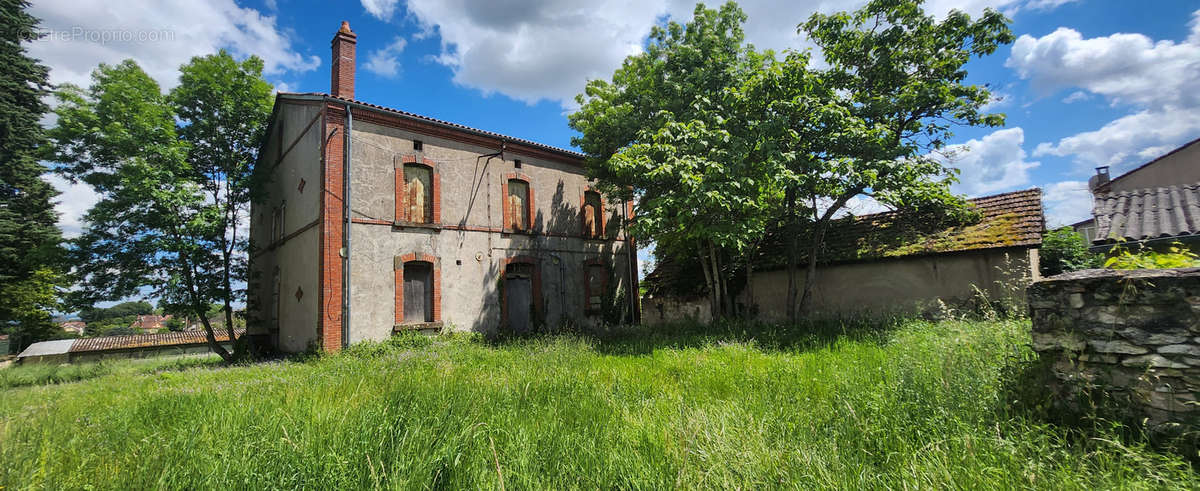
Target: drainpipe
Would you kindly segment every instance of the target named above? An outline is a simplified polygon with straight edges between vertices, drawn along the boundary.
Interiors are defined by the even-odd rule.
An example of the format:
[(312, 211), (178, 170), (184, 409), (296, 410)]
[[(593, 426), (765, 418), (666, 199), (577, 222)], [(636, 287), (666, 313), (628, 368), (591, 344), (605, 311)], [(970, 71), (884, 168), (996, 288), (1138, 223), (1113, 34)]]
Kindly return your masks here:
[(351, 313), (350, 303), (351, 288), (350, 281), (351, 253), (351, 163), (352, 156), (351, 143), (351, 138), (353, 121), (350, 104), (345, 104), (346, 130), (344, 134), (344, 159), (343, 176), (344, 182), (343, 191), (344, 217), (343, 248), (344, 252), (343, 263), (343, 289), (342, 296), (343, 300), (342, 327), (342, 348), (349, 347), (349, 340)]
[(631, 323), (635, 324), (640, 321), (638, 306), (640, 292), (638, 290), (637, 285), (636, 270), (637, 266), (636, 259), (636, 253), (634, 250), (634, 241), (630, 233), (629, 201), (627, 200), (623, 203), (622, 210), (624, 217), (626, 250), (627, 256), (627, 268), (629, 291), (628, 296), (630, 303), (630, 315)]

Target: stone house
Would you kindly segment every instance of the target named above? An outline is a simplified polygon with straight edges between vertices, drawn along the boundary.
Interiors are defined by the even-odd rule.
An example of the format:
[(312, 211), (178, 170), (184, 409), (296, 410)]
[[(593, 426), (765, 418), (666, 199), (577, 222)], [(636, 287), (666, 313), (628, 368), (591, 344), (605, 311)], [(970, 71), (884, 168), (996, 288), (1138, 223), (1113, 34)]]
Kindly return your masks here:
[[(982, 293), (992, 300), (1006, 299), (1011, 305), (1021, 302), (1025, 285), (1039, 277), (1037, 261), (1045, 224), (1039, 188), (970, 199), (969, 203), (979, 216), (974, 223), (958, 223), (933, 214), (899, 211), (844, 217), (832, 223), (821, 252), (813, 292), (813, 311), (821, 315), (912, 314), (938, 308), (938, 301), (955, 308)], [(764, 243), (748, 288), (743, 274), (738, 286), (737, 302), (756, 310), (758, 320), (785, 321), (788, 285), (785, 246), (779, 233), (769, 233)], [(707, 321), (710, 316), (705, 297), (675, 295), (667, 285), (698, 284), (686, 267), (672, 266), (672, 261), (664, 261), (643, 281), (652, 295), (643, 299), (644, 319), (650, 323), (692, 319)], [(803, 266), (799, 286), (803, 288)]]
[(257, 166), (269, 179), (264, 195), (251, 205), (248, 334), (287, 353), (314, 347), (334, 351), (357, 341), (385, 339), (396, 331), (441, 329), (520, 332), (567, 323), (587, 324), (604, 318), (637, 319), (637, 284), (635, 245), (623, 230), (633, 204), (610, 202), (588, 182), (580, 153), (355, 100), (354, 92), (356, 36), (345, 22), (332, 40), (331, 93), (278, 93)]

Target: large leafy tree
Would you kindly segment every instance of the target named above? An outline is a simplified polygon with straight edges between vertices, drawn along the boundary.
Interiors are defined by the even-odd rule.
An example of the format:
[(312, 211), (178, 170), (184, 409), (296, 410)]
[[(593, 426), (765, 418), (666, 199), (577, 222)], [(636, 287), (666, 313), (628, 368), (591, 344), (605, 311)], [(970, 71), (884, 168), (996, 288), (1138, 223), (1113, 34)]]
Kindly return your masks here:
[(80, 285), (75, 302), (87, 306), (97, 300), (130, 297), (148, 286), (174, 310), (187, 309), (204, 324), (211, 348), (228, 361), (244, 355), (244, 343), (236, 343), (232, 353), (218, 345), (207, 313), (212, 302), (223, 306), (229, 338), (233, 338), (233, 306), (244, 301), (244, 282), (247, 240), (238, 225), (245, 223), (251, 185), (251, 163), (270, 112), (271, 86), (262, 79), (262, 61), (255, 56), (239, 62), (224, 52), (195, 58), (181, 68), (180, 85), (167, 94), (131, 59), (116, 65), (101, 65), (93, 74), (93, 84), (86, 90), (68, 85), (59, 90), (58, 125), (51, 130), (54, 160), (61, 163), (60, 173), (90, 184), (102, 198), (85, 216), (88, 227), (71, 249)]
[(737, 89), (742, 80), (771, 59), (743, 43), (745, 14), (732, 1), (717, 10), (697, 6), (692, 21), (684, 25), (672, 22), (652, 30), (646, 52), (627, 58), (609, 81), (592, 80), (577, 100), (582, 108), (569, 116), (570, 125), (582, 134), (572, 141), (589, 155), (589, 171), (611, 195), (637, 201), (637, 219), (631, 227), (636, 235), (653, 238), (661, 254), (694, 258), (703, 270), (714, 316), (732, 313), (733, 303), (729, 290), (730, 256), (746, 252), (761, 233), (771, 198), (775, 190), (752, 127), (739, 109), (742, 95)]
[[(799, 28), (817, 46), (829, 66), (821, 72), (821, 78), (845, 116), (822, 141), (824, 150), (796, 153), (789, 187), (797, 199), (808, 201), (810, 229), (804, 290), (797, 307), (803, 311), (809, 304), (821, 248), (830, 223), (856, 197), (869, 196), (888, 206), (910, 210), (929, 206), (962, 211), (966, 202), (949, 191), (958, 171), (930, 155), (945, 146), (955, 126), (998, 126), (1004, 124), (1003, 114), (987, 114), (982, 109), (992, 96), (987, 87), (965, 83), (965, 65), (974, 57), (985, 56), (1014, 39), (1005, 16), (989, 8), (977, 21), (960, 11), (952, 11), (941, 21), (923, 12), (920, 0), (873, 0), (854, 13), (815, 14)], [(804, 147), (803, 132), (782, 132), (783, 145)]]
[(0, 108), (0, 330), (13, 334), (17, 350), (37, 340), (51, 338), (57, 330), (52, 322), (50, 313), (57, 305), (56, 287), (61, 281), (61, 236), (52, 202), (57, 193), (41, 176), (47, 169), (38, 162), (36, 151), (46, 137), (39, 121), (48, 109), (43, 100), (49, 91), (46, 68), (27, 55), (21, 43), (35, 40), (37, 20), (26, 12), (29, 3), (19, 0), (0, 0)]

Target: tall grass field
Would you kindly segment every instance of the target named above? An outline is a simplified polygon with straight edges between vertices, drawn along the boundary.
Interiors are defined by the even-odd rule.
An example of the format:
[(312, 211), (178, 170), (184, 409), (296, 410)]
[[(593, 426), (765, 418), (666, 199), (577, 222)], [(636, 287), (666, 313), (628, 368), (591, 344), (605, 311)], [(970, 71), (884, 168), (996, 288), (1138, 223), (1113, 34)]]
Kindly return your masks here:
[(869, 325), (753, 326), (634, 328), (589, 335), (564, 335), (494, 343), (474, 337), (402, 337), (322, 357), (225, 367), (209, 359), (117, 364), (56, 378), (47, 367), (0, 368), (0, 487), (7, 489), (490, 488), (494, 489), (829, 488), (1075, 489), (1200, 487), (1200, 480), (1184, 458), (1151, 447), (1119, 428), (1078, 431), (1049, 424), (1012, 400), (1013, 370), (1030, 361), (1027, 321), (901, 321)]

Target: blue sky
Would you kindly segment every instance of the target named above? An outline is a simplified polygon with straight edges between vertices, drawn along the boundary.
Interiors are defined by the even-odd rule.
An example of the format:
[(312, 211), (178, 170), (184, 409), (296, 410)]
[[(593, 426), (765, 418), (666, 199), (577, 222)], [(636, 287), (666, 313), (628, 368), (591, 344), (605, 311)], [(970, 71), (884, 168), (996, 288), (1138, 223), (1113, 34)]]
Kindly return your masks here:
[[(252, 53), (265, 58), (268, 78), (282, 90), (324, 92), (329, 86), (329, 41), (343, 19), (358, 33), (357, 99), (567, 148), (572, 134), (565, 121), (574, 97), (588, 78), (608, 77), (623, 58), (639, 50), (651, 26), (666, 19), (688, 20), (694, 2), (678, 0), (372, 0), (353, 1), (277, 0), (151, 1), (41, 0), (32, 9), (53, 36), (30, 44), (30, 52), (51, 68), (51, 81), (84, 84), (96, 63), (135, 59), (164, 86), (174, 86), (177, 67), (189, 57), (225, 48), (240, 56)], [(951, 164), (963, 169), (959, 192), (973, 196), (1036, 187), (1044, 189), (1049, 223), (1066, 225), (1091, 213), (1086, 181), (1097, 165), (1112, 165), (1114, 176), (1200, 136), (1200, 2), (1176, 0), (1133, 2), (1122, 0), (932, 0), (926, 9), (938, 16), (955, 6), (975, 15), (990, 6), (1009, 14), (1019, 41), (969, 65), (969, 81), (993, 86), (998, 97), (991, 109), (1009, 115), (1005, 128), (959, 128), (949, 150)], [(746, 26), (748, 39), (760, 48), (802, 48), (807, 44), (793, 30), (812, 12), (852, 9), (862, 2), (760, 0), (740, 2), (750, 18)], [(51, 178), (64, 193), (58, 207), (68, 235), (80, 229), (79, 217), (96, 199), (89, 189)], [(861, 211), (872, 211), (871, 203), (860, 203)]]

